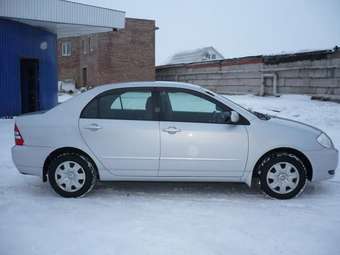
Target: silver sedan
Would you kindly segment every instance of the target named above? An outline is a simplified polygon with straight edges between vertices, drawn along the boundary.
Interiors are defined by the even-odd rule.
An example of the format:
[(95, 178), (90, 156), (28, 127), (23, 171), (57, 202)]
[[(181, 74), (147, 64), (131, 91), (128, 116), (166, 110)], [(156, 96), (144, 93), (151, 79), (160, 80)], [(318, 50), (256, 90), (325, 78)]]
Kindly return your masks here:
[(319, 181), (334, 177), (338, 161), (338, 153), (328, 135), (314, 127), (294, 121), (265, 115), (247, 110), (224, 97), (198, 86), (184, 83), (158, 82), (138, 82), (106, 85), (94, 88), (67, 101), (46, 112), (23, 115), (16, 118), (14, 130), (16, 143), (12, 150), (13, 161), (20, 173), (39, 176), (45, 181), (48, 180), (55, 191), (63, 197), (79, 197), (90, 191), (97, 181), (191, 181), (219, 182), (244, 182), (250, 186), (253, 180), (259, 180), (263, 191), (269, 196), (280, 199), (286, 199), (294, 197), (301, 193), (308, 181)]

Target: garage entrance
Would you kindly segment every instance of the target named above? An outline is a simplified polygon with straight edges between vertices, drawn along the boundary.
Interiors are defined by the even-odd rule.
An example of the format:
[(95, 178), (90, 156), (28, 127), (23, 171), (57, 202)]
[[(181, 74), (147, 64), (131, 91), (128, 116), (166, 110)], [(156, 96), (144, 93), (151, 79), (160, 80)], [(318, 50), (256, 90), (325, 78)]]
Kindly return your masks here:
[(36, 59), (21, 59), (20, 63), (21, 77), (21, 93), (22, 113), (33, 112), (39, 110), (39, 61)]

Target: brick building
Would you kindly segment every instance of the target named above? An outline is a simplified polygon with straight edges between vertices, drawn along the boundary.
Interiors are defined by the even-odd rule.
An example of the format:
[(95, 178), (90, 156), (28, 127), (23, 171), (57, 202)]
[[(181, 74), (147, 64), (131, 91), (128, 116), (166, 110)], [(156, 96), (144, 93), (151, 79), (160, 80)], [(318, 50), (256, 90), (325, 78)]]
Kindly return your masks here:
[(86, 36), (72, 37), (62, 38), (58, 40), (58, 74), (59, 80), (73, 80), (77, 87), (88, 86), (93, 86), (117, 82), (155, 80), (155, 31), (156, 29), (154, 20), (148, 20), (125, 18), (125, 28), (120, 30), (114, 30), (110, 32), (99, 33)]

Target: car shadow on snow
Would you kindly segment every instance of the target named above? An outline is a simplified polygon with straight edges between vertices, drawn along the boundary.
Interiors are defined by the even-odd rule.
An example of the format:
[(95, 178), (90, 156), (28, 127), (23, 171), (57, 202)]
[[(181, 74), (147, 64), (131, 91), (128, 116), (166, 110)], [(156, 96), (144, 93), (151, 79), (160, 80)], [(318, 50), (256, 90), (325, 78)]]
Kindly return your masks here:
[(99, 182), (94, 189), (88, 196), (92, 198), (99, 197), (108, 197), (112, 196), (125, 197), (133, 197), (151, 199), (171, 199), (187, 201), (185, 200), (218, 199), (230, 199), (240, 197), (255, 197), (257, 196), (262, 197), (262, 191), (258, 188), (249, 188), (246, 184), (238, 183), (229, 183), (195, 182), (118, 182)]
[[(203, 182), (116, 182), (98, 182), (94, 190), (87, 196), (95, 197), (103, 195), (116, 194), (130, 196), (180, 196), (195, 195), (207, 198), (211, 197), (218, 198), (224, 198), (227, 196), (228, 198), (245, 197), (253, 198), (257, 197), (261, 198), (261, 197), (265, 198), (265, 196), (262, 192), (259, 184), (255, 184), (250, 188), (245, 184), (241, 183)], [(329, 186), (335, 184), (327, 182), (321, 183), (308, 183), (305, 190), (300, 198), (310, 199), (314, 197), (327, 196), (333, 193)]]
[(149, 182), (99, 182), (96, 187), (94, 191), (95, 192), (109, 191), (110, 190), (124, 192), (135, 193), (160, 194), (165, 194), (172, 193), (176, 194), (185, 193), (219, 193), (223, 194), (228, 193), (237, 193), (256, 194), (261, 193), (260, 188), (254, 188), (250, 189), (247, 185), (240, 183), (234, 183), (194, 182)]
[[(93, 190), (85, 196), (91, 198), (115, 196), (142, 196), (149, 197), (180, 196), (178, 197), (194, 196), (204, 198), (236, 198), (240, 197), (259, 198), (265, 198), (258, 184), (254, 184), (250, 189), (246, 184), (240, 183), (206, 182), (140, 182), (142, 181), (135, 182), (131, 181), (127, 182), (119, 181), (107, 181), (105, 182), (98, 182)], [(340, 185), (340, 183), (335, 183), (328, 181), (318, 183), (308, 183), (305, 190), (300, 198), (312, 198), (328, 196), (334, 193), (334, 186)], [(34, 179), (28, 181), (25, 186), (15, 187), (16, 192), (22, 190), (34, 196), (58, 196), (47, 183), (42, 183)]]

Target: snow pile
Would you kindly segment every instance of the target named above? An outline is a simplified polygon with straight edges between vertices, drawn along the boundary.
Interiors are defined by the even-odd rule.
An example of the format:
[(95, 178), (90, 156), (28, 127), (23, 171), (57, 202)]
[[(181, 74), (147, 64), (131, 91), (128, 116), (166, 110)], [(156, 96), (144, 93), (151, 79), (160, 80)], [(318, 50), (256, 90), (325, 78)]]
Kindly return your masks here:
[(63, 81), (58, 81), (58, 91), (60, 92), (69, 93), (73, 93), (77, 92), (76, 86), (74, 81), (72, 80), (67, 80)]
[(58, 96), (58, 103), (61, 103), (66, 101), (73, 97), (75, 95), (64, 93), (60, 93)]
[[(340, 186), (339, 175), (333, 180), (308, 185), (306, 191), (297, 199), (282, 201), (265, 198), (258, 189), (248, 189), (244, 184), (218, 183), (161, 183), (111, 182), (99, 185), (86, 197), (79, 199), (65, 199), (56, 195), (47, 184), (41, 182), (39, 178), (19, 174), (11, 161), (10, 148), (13, 143), (13, 120), (0, 120), (0, 254), (10, 255), (15, 254), (102, 254), (193, 254), (197, 255), (220, 254), (306, 254), (340, 254), (340, 223), (339, 219), (340, 203)], [(245, 96), (230, 96), (233, 100), (256, 110), (304, 121), (322, 128), (332, 137), (338, 148), (340, 147), (340, 105), (327, 102), (310, 101), (308, 97), (298, 96), (284, 96), (280, 98)]]

